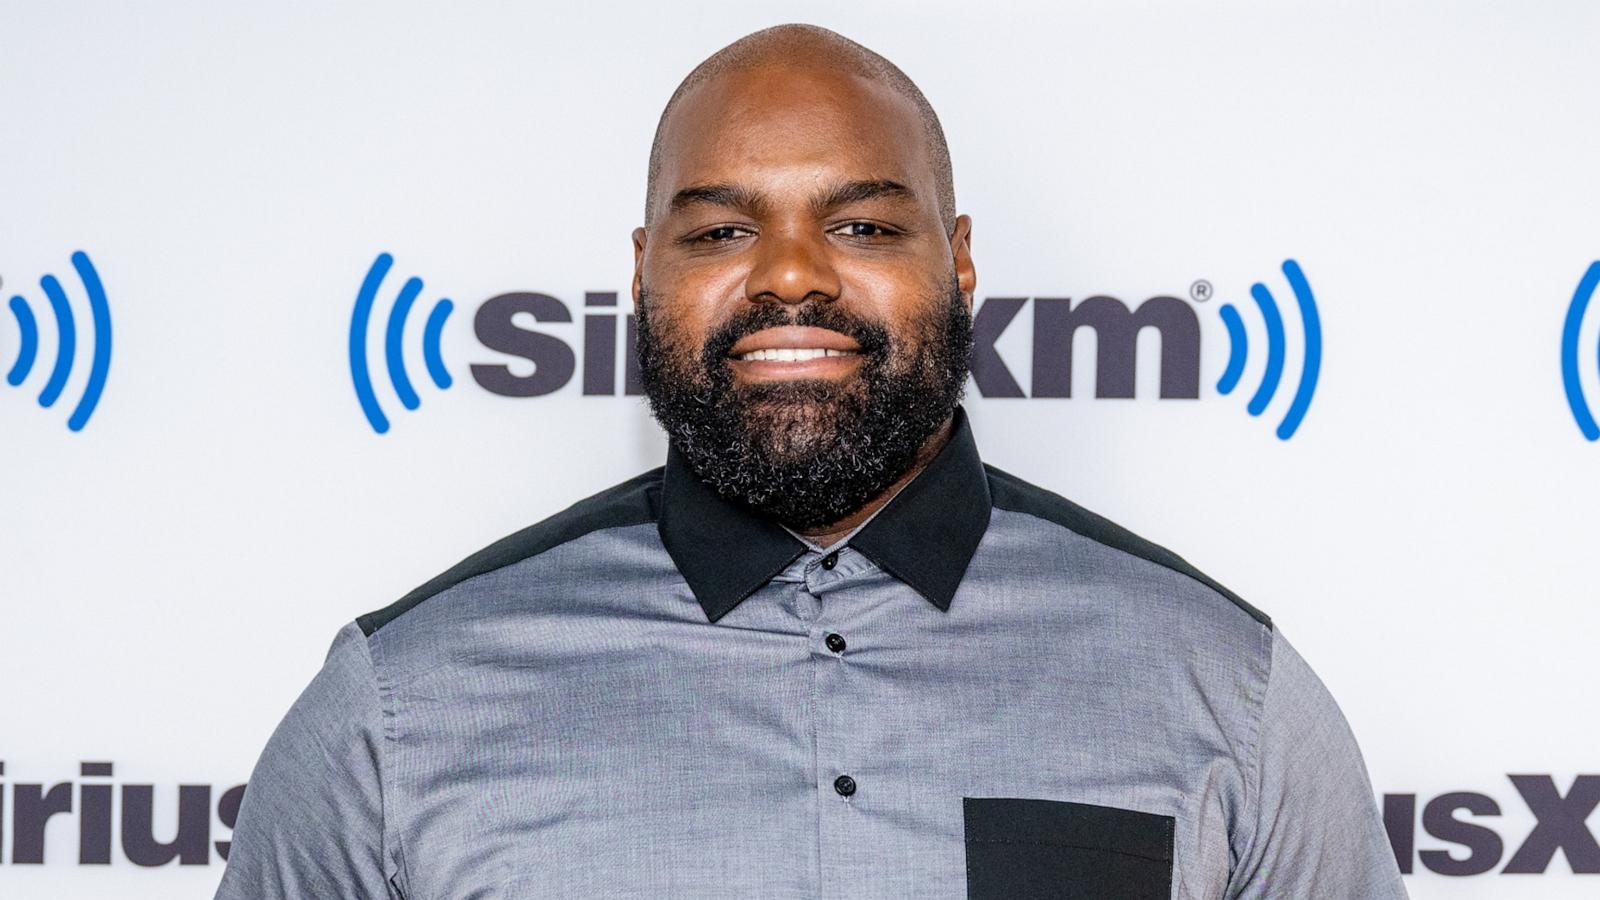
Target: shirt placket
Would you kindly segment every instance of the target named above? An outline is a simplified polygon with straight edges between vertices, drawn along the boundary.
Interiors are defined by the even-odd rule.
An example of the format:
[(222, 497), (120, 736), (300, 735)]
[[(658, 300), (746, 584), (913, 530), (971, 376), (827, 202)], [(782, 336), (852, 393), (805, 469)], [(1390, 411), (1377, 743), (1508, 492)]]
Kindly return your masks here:
[(856, 780), (860, 740), (852, 731), (855, 699), (851, 697), (850, 644), (846, 583), (872, 565), (853, 549), (844, 548), (807, 559), (800, 589), (813, 599), (812, 608), (819, 610), (808, 626), (812, 669), (812, 696), (815, 758), (814, 787), (817, 802), (818, 896), (845, 897), (857, 895), (848, 869), (852, 842), (861, 838), (862, 803), (869, 802), (872, 786)]

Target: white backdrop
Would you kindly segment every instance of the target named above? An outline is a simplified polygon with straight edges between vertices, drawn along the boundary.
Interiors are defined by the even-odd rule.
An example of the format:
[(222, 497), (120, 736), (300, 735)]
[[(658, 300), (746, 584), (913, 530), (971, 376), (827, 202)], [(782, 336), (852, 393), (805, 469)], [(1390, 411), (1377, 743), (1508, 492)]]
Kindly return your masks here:
[[(215, 848), (190, 864), (135, 865), (121, 835), (128, 786), (153, 785), (155, 839), (174, 839), (180, 785), (211, 786), (206, 839), (227, 840), (220, 795), (244, 781), (268, 734), (315, 671), (340, 624), (387, 603), (479, 546), (660, 461), (665, 445), (638, 397), (582, 394), (584, 292), (626, 292), (653, 124), (677, 80), (705, 55), (753, 29), (795, 19), (829, 26), (893, 58), (928, 93), (950, 136), (960, 208), (973, 216), (980, 297), (1179, 297), (1201, 322), (1200, 398), (1158, 399), (1157, 333), (1140, 336), (1136, 399), (1095, 399), (1093, 331), (1079, 330), (1072, 399), (971, 397), (968, 404), (986, 460), (1066, 495), (1173, 549), (1271, 614), (1335, 692), (1363, 743), (1377, 794), (1416, 795), (1415, 849), (1475, 859), (1485, 875), (1441, 876), (1419, 860), (1407, 881), (1414, 898), (1593, 898), (1600, 886), (1558, 852), (1542, 874), (1499, 874), (1536, 823), (1508, 775), (1548, 775), (1564, 796), (1579, 775), (1600, 773), (1600, 720), (1595, 713), (1600, 444), (1585, 440), (1563, 391), (1560, 337), (1575, 288), (1600, 249), (1600, 6), (1590, 3), (1028, 3), (332, 4), (0, 3), (0, 299), (17, 295), (36, 318), (36, 361), (18, 387), (0, 383), (0, 897), (11, 898), (209, 898), (223, 866)], [(540, 291), (565, 303), (573, 323), (519, 322), (573, 346), (580, 375), (549, 396), (502, 398), (474, 382), (469, 363), (533, 367), (483, 347), (471, 325), (484, 300), (507, 291)], [(378, 253), (393, 254), (365, 346), (389, 433), (376, 434), (358, 406), (347, 353), (355, 294)], [(1282, 261), (1304, 267), (1325, 337), (1320, 378), (1304, 422), (1289, 441), (1273, 436), (1300, 376), (1307, 342)], [(70, 257), (83, 250), (103, 281), (114, 336), (103, 396), (80, 432), (67, 422), (91, 378), (92, 308)], [(383, 327), (403, 278), (426, 281), (401, 343), (421, 407), (402, 409), (384, 364)], [(1249, 293), (1258, 280), (1279, 300), (1286, 325), (1284, 383), (1259, 419), (1244, 409), (1266, 369), (1264, 323)], [(76, 320), (78, 351), (58, 403), (39, 406), (59, 354), (57, 322), (40, 276), (57, 276)], [(1430, 800), (1463, 791), (1491, 798), (1501, 815), (1454, 814), (1479, 827), (1463, 844), (1419, 822)], [(425, 373), (423, 318), (441, 296), (456, 304), (440, 343), (454, 386), (441, 391)], [(1579, 387), (1600, 410), (1600, 307), (1577, 330)], [(1033, 357), (1031, 300), (995, 345), (1025, 390)], [(1240, 389), (1216, 389), (1230, 356), (1220, 305), (1240, 311), (1252, 343)], [(98, 833), (97, 785), (114, 785), (108, 864), (80, 864), (80, 828)], [(27, 342), (15, 312), (0, 308), (0, 377), (15, 368)], [(72, 807), (44, 825), (41, 865), (19, 860), (39, 839), (35, 797), (55, 786)], [(110, 777), (82, 774), (82, 762), (113, 763)]]

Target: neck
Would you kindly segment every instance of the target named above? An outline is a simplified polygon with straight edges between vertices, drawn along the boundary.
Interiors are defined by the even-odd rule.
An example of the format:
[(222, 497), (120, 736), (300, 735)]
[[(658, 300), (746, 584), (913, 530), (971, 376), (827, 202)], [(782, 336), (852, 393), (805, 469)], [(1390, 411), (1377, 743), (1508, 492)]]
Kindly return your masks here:
[(835, 522), (807, 529), (795, 529), (818, 546), (827, 547), (857, 527), (880, 509), (907, 484), (911, 482), (938, 454), (949, 440), (952, 432), (954, 419), (952, 414), (921, 447), (911, 467), (897, 480), (854, 512)]

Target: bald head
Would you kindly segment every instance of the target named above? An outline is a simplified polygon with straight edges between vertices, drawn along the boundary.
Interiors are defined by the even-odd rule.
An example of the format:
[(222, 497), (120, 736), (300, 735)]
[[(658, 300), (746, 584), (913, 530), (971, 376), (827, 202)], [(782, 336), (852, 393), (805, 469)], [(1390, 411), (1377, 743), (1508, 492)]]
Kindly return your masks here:
[(664, 108), (652, 144), (648, 169), (645, 220), (647, 229), (659, 214), (658, 179), (661, 174), (671, 118), (679, 104), (699, 86), (723, 77), (759, 69), (785, 68), (841, 71), (885, 87), (908, 103), (919, 121), (934, 184), (939, 213), (946, 232), (954, 231), (956, 212), (951, 161), (941, 125), (931, 105), (916, 85), (893, 63), (869, 49), (825, 28), (801, 24), (787, 24), (764, 29), (739, 39), (700, 63), (680, 84)]

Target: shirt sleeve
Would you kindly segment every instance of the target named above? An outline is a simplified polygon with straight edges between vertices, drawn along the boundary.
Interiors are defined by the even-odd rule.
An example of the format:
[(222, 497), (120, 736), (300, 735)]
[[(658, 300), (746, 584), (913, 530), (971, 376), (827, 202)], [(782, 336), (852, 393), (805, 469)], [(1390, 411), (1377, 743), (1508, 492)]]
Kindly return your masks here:
[(1246, 826), (1251, 829), (1230, 880), (1228, 897), (1243, 900), (1350, 900), (1389, 900), (1407, 895), (1374, 798), (1368, 774), (1353, 733), (1328, 690), (1289, 643), (1275, 629), (1270, 673), (1264, 697), (1254, 765), (1255, 802), (1247, 813)]
[(392, 870), (384, 842), (384, 800), (380, 773), (383, 727), (377, 683), (365, 635), (353, 621), (337, 633), (322, 667), (272, 733), (248, 781), (237, 816), (231, 846), (216, 900), (269, 900), (322, 897), (356, 900), (402, 900), (389, 881)]

